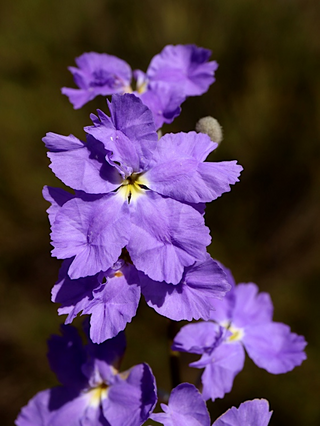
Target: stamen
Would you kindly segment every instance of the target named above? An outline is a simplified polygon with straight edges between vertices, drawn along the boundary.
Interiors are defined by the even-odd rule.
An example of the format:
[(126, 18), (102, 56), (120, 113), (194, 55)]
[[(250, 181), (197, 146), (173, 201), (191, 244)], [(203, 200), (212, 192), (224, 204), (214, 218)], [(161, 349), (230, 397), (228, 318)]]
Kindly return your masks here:
[(142, 178), (143, 174), (136, 174), (134, 173), (126, 178), (118, 189), (117, 191), (128, 201), (128, 205), (131, 201), (136, 200), (139, 196), (143, 195), (146, 190), (149, 190), (148, 186), (146, 185), (147, 181)]
[(89, 391), (90, 397), (90, 405), (94, 407), (98, 407), (101, 403), (101, 401), (107, 397), (108, 389), (108, 385), (105, 383), (101, 383), (100, 385), (94, 388)]

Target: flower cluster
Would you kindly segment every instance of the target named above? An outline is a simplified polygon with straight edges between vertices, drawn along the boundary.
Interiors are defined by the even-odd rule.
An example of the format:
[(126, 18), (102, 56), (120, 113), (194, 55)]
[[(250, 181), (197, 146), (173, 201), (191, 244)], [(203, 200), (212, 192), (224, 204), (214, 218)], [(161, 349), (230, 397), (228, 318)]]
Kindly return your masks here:
[[(68, 313), (70, 321), (80, 311), (92, 314), (92, 339), (98, 343), (117, 334), (135, 314), (142, 291), (149, 305), (163, 315), (175, 320), (208, 319), (211, 308), (211, 298), (222, 298), (230, 287), (222, 268), (206, 253), (206, 247), (210, 242), (209, 231), (204, 222), (203, 212), (205, 203), (215, 199), (230, 189), (230, 185), (236, 182), (242, 168), (234, 161), (211, 163), (204, 162), (205, 158), (216, 146), (207, 135), (195, 133), (166, 134), (158, 140), (150, 110), (134, 94), (114, 95), (109, 105), (110, 117), (99, 110), (99, 117), (92, 116), (94, 125), (84, 128), (88, 136), (85, 143), (72, 136), (64, 136), (48, 133), (44, 139), (51, 162), (51, 169), (61, 181), (75, 190), (74, 194), (61, 190), (45, 187), (44, 196), (52, 204), (48, 211), (52, 230), (51, 237), (54, 248), (52, 254), (61, 259), (66, 259), (58, 282), (53, 291), (53, 300), (63, 304), (62, 313)], [(102, 310), (108, 324), (101, 323)], [(94, 320), (98, 316), (99, 325)]]
[(287, 325), (272, 321), (273, 307), (269, 294), (265, 293), (259, 293), (256, 285), (252, 283), (235, 285), (231, 272), (225, 269), (232, 287), (223, 300), (213, 302), (214, 310), (211, 311), (210, 321), (190, 324), (183, 327), (174, 339), (173, 349), (180, 351), (201, 354), (201, 359), (189, 365), (196, 368), (205, 368), (202, 375), (203, 397), (209, 399), (223, 398), (226, 392), (230, 392), (235, 377), (243, 368), (245, 355), (244, 348), (256, 365), (274, 374), (286, 373), (302, 363), (306, 358), (304, 350), (306, 343), (304, 337), (291, 332)]
[[(283, 324), (272, 322), (272, 302), (267, 294), (259, 293), (255, 284), (235, 284), (230, 272), (206, 252), (211, 239), (204, 217), (206, 204), (227, 193), (238, 180), (242, 168), (236, 161), (206, 162), (207, 156), (216, 149), (221, 140), (221, 130), (202, 134), (203, 122), (195, 132), (159, 135), (157, 131), (164, 123), (171, 123), (181, 110), (180, 106), (186, 98), (206, 92), (213, 81), (217, 63), (209, 61), (211, 51), (192, 45), (166, 46), (161, 53), (153, 58), (146, 72), (134, 71), (123, 60), (107, 54), (86, 53), (76, 59), (77, 67), (70, 68), (78, 89), (62, 88), (76, 109), (99, 95), (113, 95), (108, 101), (109, 115), (100, 110), (90, 116), (92, 124), (85, 127), (86, 140), (82, 141), (73, 135), (65, 136), (50, 132), (44, 138), (53, 173), (70, 191), (49, 187), (44, 188), (42, 196), (51, 203), (48, 212), (51, 229), (52, 255), (63, 260), (58, 279), (52, 290), (52, 301), (60, 304), (58, 314), (67, 315), (61, 336), (53, 336), (49, 341), (49, 363), (62, 385), (39, 393), (23, 408), (16, 421), (17, 426), (58, 426), (65, 424), (72, 426), (140, 426), (150, 418), (166, 426), (211, 426), (205, 400), (221, 397), (231, 390), (234, 377), (243, 367), (244, 347), (257, 365), (274, 374), (287, 372), (305, 360), (305, 339), (293, 333)], [(166, 404), (161, 404), (164, 413), (153, 413), (157, 400), (155, 378), (148, 364), (139, 364), (119, 374), (120, 362), (126, 346), (123, 331), (136, 314), (141, 295), (156, 312), (174, 321), (187, 320), (204, 320), (183, 327), (174, 339), (173, 349), (202, 355), (200, 360), (190, 365), (197, 368), (205, 368), (202, 378), (202, 395), (192, 384), (182, 383), (174, 388)], [(214, 422), (212, 426), (252, 424), (259, 426), (267, 426), (271, 415), (267, 401), (255, 399), (232, 408)], [(78, 314), (91, 316), (84, 326), (87, 343), (83, 345), (80, 335), (70, 324)], [(136, 80), (135, 92), (131, 86), (132, 73)], [(209, 135), (219, 135), (212, 141)]]
[[(198, 390), (192, 385), (188, 383), (182, 383), (172, 390), (168, 403), (168, 405), (161, 403), (161, 407), (164, 413), (153, 413), (149, 418), (166, 426), (210, 426), (210, 417), (204, 401)], [(232, 407), (215, 421), (211, 426), (268, 426), (272, 414), (269, 410), (269, 406), (268, 401), (256, 399), (241, 404), (239, 408)]]
[[(160, 404), (164, 413), (152, 413), (157, 401), (155, 379), (151, 370), (147, 364), (137, 365), (124, 372), (119, 373), (118, 369), (126, 346), (124, 334), (120, 333), (114, 338), (107, 341), (100, 345), (91, 343), (89, 338), (88, 343), (84, 346), (76, 329), (70, 326), (61, 326), (62, 336), (54, 335), (48, 342), (49, 349), (48, 356), (51, 368), (56, 373), (61, 385), (38, 393), (22, 410), (16, 422), (16, 426), (60, 426), (66, 424), (70, 426), (80, 426), (84, 425), (101, 426), (111, 425), (116, 426), (140, 426), (149, 418), (166, 426), (184, 425), (193, 426), (210, 426), (210, 418), (204, 399), (196, 388), (188, 383), (183, 383), (173, 389), (167, 405)], [(218, 426), (226, 424), (233, 426), (242, 425), (244, 420), (256, 426), (267, 426), (271, 414), (266, 400), (255, 400), (242, 403), (238, 409), (232, 408), (214, 422), (212, 426)]]
[(98, 95), (112, 95), (116, 93), (132, 93), (131, 83), (132, 73), (136, 80), (136, 88), (134, 92), (152, 112), (156, 128), (160, 128), (165, 123), (171, 123), (181, 112), (180, 106), (187, 97), (204, 94), (214, 81), (214, 73), (218, 66), (215, 61), (207, 62), (211, 55), (211, 51), (194, 45), (167, 45), (162, 52), (153, 58), (146, 72), (139, 70), (132, 71), (129, 65), (124, 61), (114, 56), (105, 53), (101, 54), (95, 52), (85, 53), (76, 59), (77, 68), (69, 67), (78, 89), (63, 88), (62, 93), (67, 95), (74, 108), (81, 108), (84, 104), (93, 99)]
[(127, 371), (119, 373), (118, 368), (125, 349), (126, 344), (124, 335), (120, 333), (113, 339), (108, 340), (100, 345), (91, 343), (89, 338), (87, 345), (83, 346), (80, 336), (72, 326), (62, 326), (62, 336), (52, 336), (48, 343), (49, 349), (48, 356), (51, 368), (56, 374), (62, 386), (57, 387), (40, 392), (22, 410), (16, 424), (20, 426), (41, 425), (60, 426), (66, 424), (73, 426), (85, 424), (92, 425), (102, 425), (111, 424), (117, 426), (128, 424), (132, 426), (139, 426), (147, 420), (157, 401), (155, 380), (150, 367), (146, 364), (137, 365)]

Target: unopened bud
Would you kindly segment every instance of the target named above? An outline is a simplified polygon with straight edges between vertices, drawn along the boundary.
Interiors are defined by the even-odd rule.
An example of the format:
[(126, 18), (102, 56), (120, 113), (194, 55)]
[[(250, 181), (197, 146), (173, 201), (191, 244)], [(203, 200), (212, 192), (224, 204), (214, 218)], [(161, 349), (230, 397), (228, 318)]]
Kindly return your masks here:
[(222, 128), (219, 123), (216, 119), (210, 116), (208, 116), (200, 119), (196, 124), (196, 131), (199, 132), (207, 134), (213, 142), (220, 144), (223, 138)]

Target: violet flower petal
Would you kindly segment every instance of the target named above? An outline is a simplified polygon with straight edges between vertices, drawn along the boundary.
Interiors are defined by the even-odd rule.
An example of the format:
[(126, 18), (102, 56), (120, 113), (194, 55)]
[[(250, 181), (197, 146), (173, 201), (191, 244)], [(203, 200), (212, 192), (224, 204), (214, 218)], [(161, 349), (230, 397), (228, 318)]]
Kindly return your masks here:
[(115, 383), (109, 388), (107, 398), (102, 401), (102, 405), (104, 416), (111, 426), (141, 426), (149, 417), (157, 401), (155, 380), (150, 367), (146, 364), (139, 364), (127, 371), (119, 374)]
[(236, 302), (236, 297), (234, 291), (236, 284), (231, 272), (231, 271), (218, 261), (219, 265), (222, 269), (226, 275), (227, 280), (231, 288), (223, 299), (219, 300), (212, 300), (212, 305), (213, 309), (210, 315), (210, 319), (220, 324), (228, 324), (232, 320)]
[(136, 313), (140, 299), (140, 290), (137, 272), (133, 266), (129, 266), (114, 273), (111, 272), (106, 278), (106, 283), (101, 285), (93, 291), (93, 296), (92, 300), (88, 301), (83, 310), (83, 314), (91, 314), (90, 339), (95, 343), (100, 343), (115, 336), (126, 327), (126, 324), (130, 322)]
[(61, 305), (58, 310), (58, 314), (61, 315), (67, 314), (68, 315), (65, 321), (66, 324), (70, 324), (78, 314), (85, 309), (88, 303), (93, 297), (93, 290), (101, 285), (97, 275), (72, 280), (68, 275), (68, 269), (73, 260), (73, 258), (66, 260), (63, 262), (59, 272), (59, 276), (58, 280), (52, 289), (52, 301), (56, 303), (60, 303)]
[(182, 383), (172, 390), (169, 400), (168, 405), (161, 404), (161, 407), (165, 413), (154, 413), (149, 418), (166, 426), (210, 426), (210, 417), (205, 403), (199, 391), (192, 384), (186, 383)]
[(100, 344), (93, 343), (89, 338), (91, 332), (88, 327), (86, 331), (88, 338), (88, 344), (86, 345), (87, 361), (82, 367), (82, 371), (93, 383), (96, 375), (110, 385), (115, 382), (115, 374), (119, 368), (126, 348), (126, 338), (124, 332), (119, 332), (116, 336), (111, 339), (109, 339)]
[(50, 419), (52, 414), (49, 409), (50, 389), (48, 389), (38, 393), (29, 401), (27, 405), (22, 408), (15, 422), (16, 426), (49, 426)]
[[(126, 244), (130, 236), (130, 226), (128, 204), (123, 202), (122, 198), (113, 193), (90, 202), (77, 198), (72, 199), (63, 205), (57, 214), (52, 229), (51, 237), (54, 248), (51, 255), (64, 259), (75, 256), (75, 257), (69, 268), (69, 276), (73, 279), (95, 274), (101, 271), (105, 271), (115, 263), (119, 257), (122, 249)], [(66, 235), (68, 235), (68, 240), (65, 239)]]
[(87, 425), (90, 426), (109, 426), (105, 420), (100, 406), (97, 406), (95, 391), (92, 391), (85, 392), (70, 401), (69, 401), (53, 412), (48, 426), (62, 426), (60, 425), (77, 426)]
[(273, 310), (273, 305), (269, 294), (263, 292), (259, 293), (258, 287), (252, 283), (247, 284), (239, 284), (233, 287), (223, 300), (219, 300), (213, 301), (213, 307), (214, 309), (211, 314), (211, 319), (220, 323), (230, 321), (232, 325), (238, 328), (243, 328), (250, 326), (272, 322)]
[(52, 335), (48, 341), (48, 358), (50, 367), (55, 373), (61, 384), (73, 388), (80, 389), (85, 387), (87, 383), (87, 378), (83, 375), (81, 367), (86, 358), (86, 353), (83, 348), (82, 341), (76, 329), (70, 326), (61, 325), (60, 328), (62, 335)]
[(260, 292), (257, 286), (251, 282), (247, 284), (238, 284), (234, 289), (236, 300), (236, 302), (233, 314), (233, 325), (240, 328), (242, 327), (256, 325), (271, 322), (273, 314), (273, 305), (269, 294), (264, 292)]
[(208, 135), (191, 132), (185, 133), (181, 132), (176, 134), (172, 133), (167, 133), (159, 140), (154, 153), (155, 165), (166, 163), (172, 160), (182, 160), (186, 159), (190, 160), (194, 160), (198, 163), (204, 162), (208, 155), (215, 150), (218, 145), (214, 142), (211, 141)]
[(201, 214), (191, 207), (174, 200), (164, 198), (153, 192), (147, 191), (144, 196), (139, 197), (135, 203), (130, 204), (132, 227), (131, 237), (127, 245), (127, 249), (134, 264), (138, 270), (142, 271), (154, 280), (176, 284), (180, 282), (184, 271), (184, 267), (192, 265), (196, 260), (206, 260), (206, 247), (210, 242), (209, 230), (204, 224), (204, 220)]
[(267, 426), (273, 411), (269, 412), (269, 404), (267, 400), (263, 399), (253, 399), (255, 400), (243, 402), (238, 408), (233, 407), (228, 410), (214, 422), (212, 426), (240, 426), (244, 425), (249, 426)]
[(111, 117), (109, 117), (101, 111), (98, 111), (99, 118), (92, 114), (91, 117), (94, 125), (86, 127), (85, 131), (104, 144), (106, 150), (110, 152), (109, 158), (112, 163), (119, 163), (124, 169), (127, 174), (134, 172), (140, 172), (144, 170), (152, 158), (153, 154), (158, 138), (151, 111), (144, 105), (140, 99), (133, 94), (126, 94), (122, 95), (114, 95), (111, 102), (108, 102)]
[(201, 48), (191, 45), (177, 45), (175, 46), (169, 45), (164, 48), (161, 53), (155, 56), (151, 61), (146, 74), (150, 81), (162, 81), (177, 85), (183, 95), (188, 96), (200, 95), (206, 92), (211, 84), (215, 81), (214, 77), (214, 73), (218, 66), (215, 61), (207, 62), (211, 55), (211, 51), (207, 49)]
[(54, 223), (56, 215), (64, 204), (75, 197), (74, 195), (60, 188), (56, 188), (48, 186), (44, 186), (42, 193), (45, 200), (51, 203), (51, 206), (47, 210), (49, 220), (51, 227)]
[(221, 342), (222, 332), (223, 328), (219, 326), (219, 325), (209, 321), (210, 322), (204, 322), (192, 323), (182, 327), (178, 333), (175, 337), (173, 342), (172, 349), (177, 351), (194, 353), (198, 354), (202, 354), (206, 352), (212, 353), (212, 352)]
[[(83, 401), (79, 404), (78, 391), (73, 388), (69, 388), (62, 386), (58, 386), (38, 393), (31, 399), (25, 407), (23, 407), (16, 420), (15, 424), (18, 426), (57, 426), (63, 424), (70, 424), (71, 418), (74, 419), (77, 415), (77, 414), (81, 416), (83, 411)], [(76, 404), (75, 412), (71, 413), (69, 407), (73, 408)], [(72, 423), (73, 426), (78, 426), (80, 419), (77, 419), (76, 423)], [(99, 423), (95, 423), (91, 426), (102, 425)], [(69, 419), (69, 414), (74, 415)], [(68, 410), (63, 409), (66, 405)], [(63, 415), (59, 418), (60, 413)]]
[(108, 426), (108, 425), (102, 414), (101, 408), (95, 406), (94, 393), (85, 393), (79, 396), (71, 392), (68, 388), (62, 387), (56, 387), (41, 392), (31, 399), (27, 405), (21, 411), (16, 421), (16, 426), (59, 426), (66, 424), (73, 426), (79, 426), (84, 424), (90, 426)]
[[(120, 331), (124, 329), (127, 323), (131, 321), (136, 312), (139, 303), (141, 290), (140, 290), (138, 273), (136, 269), (131, 265), (124, 266), (119, 270), (111, 268), (105, 273), (73, 280), (68, 276), (68, 269), (73, 259), (69, 259), (63, 263), (59, 273), (59, 279), (52, 290), (52, 301), (63, 304), (58, 310), (59, 315), (67, 314), (66, 324), (71, 323), (76, 316), (81, 312), (82, 315), (87, 314), (91, 315), (90, 339), (95, 343), (100, 343), (117, 335)], [(103, 279), (106, 283), (101, 283)]]
[(250, 358), (254, 361), (256, 365), (266, 370), (270, 373), (277, 374), (286, 373), (302, 363), (306, 358), (305, 352), (303, 351), (307, 343), (303, 337), (291, 332), (290, 327), (284, 324), (275, 322), (247, 327), (244, 336), (242, 340)]
[(69, 98), (69, 102), (73, 105), (74, 109), (79, 109), (84, 105), (95, 98), (98, 94), (97, 91), (92, 91), (85, 89), (80, 89), (68, 88), (64, 87), (61, 89), (61, 93)]
[(121, 185), (122, 179), (117, 169), (108, 164), (105, 158), (107, 152), (102, 143), (89, 136), (86, 144), (71, 135), (67, 137), (49, 132), (43, 139), (46, 145), (51, 151), (47, 154), (51, 161), (50, 167), (56, 176), (64, 183), (74, 189), (83, 191), (94, 194), (107, 193), (114, 190)]
[(141, 273), (140, 281), (142, 286), (142, 292), (147, 302), (147, 304), (160, 314), (176, 321), (198, 319), (209, 319), (212, 306), (212, 299), (221, 298), (226, 294), (230, 287), (226, 280), (224, 272), (214, 260), (207, 254), (207, 259), (203, 262), (197, 262), (192, 266), (185, 268), (184, 274), (180, 283), (176, 285), (168, 284), (164, 282), (160, 283), (153, 280)]
[(217, 163), (209, 162), (203, 163), (203, 155), (200, 150), (202, 148), (204, 152), (208, 153), (213, 150), (216, 146), (207, 135), (190, 131), (189, 133), (167, 134), (160, 139), (158, 143), (155, 155), (156, 162), (155, 166), (146, 172), (144, 177), (148, 182), (148, 187), (157, 192), (183, 202), (196, 203), (209, 202), (219, 197), (225, 192), (231, 191), (230, 185), (237, 183), (242, 167), (234, 161), (229, 161)]
[(131, 79), (131, 68), (126, 62), (112, 55), (89, 52), (81, 55), (76, 61), (78, 68), (73, 67), (69, 67), (70, 72), (73, 74), (74, 80), (79, 89), (66, 88), (62, 88), (62, 93), (68, 96), (75, 109), (81, 108), (86, 103), (94, 98), (98, 95), (110, 95), (116, 93), (122, 93), (126, 91), (130, 85)]
[[(115, 56), (103, 53), (89, 52), (90, 53), (85, 53), (75, 59), (77, 66), (83, 71), (89, 74), (93, 74), (98, 71), (97, 75), (93, 75), (96, 79), (94, 82), (96, 86), (103, 86), (100, 84), (106, 82), (102, 80), (106, 77), (109, 77), (108, 73), (114, 74), (115, 77), (118, 77), (118, 83), (123, 82), (117, 87), (113, 86), (112, 89), (116, 89), (119, 91), (119, 87), (125, 85), (129, 85), (131, 78), (131, 69), (129, 65), (123, 60)], [(100, 69), (106, 71), (106, 74), (102, 73), (99, 73)], [(112, 81), (108, 80), (109, 85)]]
[[(225, 394), (231, 391), (235, 376), (243, 369), (245, 357), (245, 353), (243, 347), (240, 342), (236, 342), (232, 343), (228, 343), (222, 344), (215, 349), (212, 355), (212, 361), (206, 365), (201, 378), (203, 386), (203, 390), (202, 392), (204, 400), (212, 399), (213, 401), (217, 398), (223, 398)], [(190, 366), (195, 367), (202, 368), (203, 364), (199, 362), (190, 363)]]
[(136, 93), (142, 101), (152, 112), (156, 129), (161, 128), (164, 123), (170, 123), (180, 114), (181, 110), (180, 106), (185, 99), (178, 88), (169, 84), (162, 82), (150, 82), (146, 91), (140, 94)]

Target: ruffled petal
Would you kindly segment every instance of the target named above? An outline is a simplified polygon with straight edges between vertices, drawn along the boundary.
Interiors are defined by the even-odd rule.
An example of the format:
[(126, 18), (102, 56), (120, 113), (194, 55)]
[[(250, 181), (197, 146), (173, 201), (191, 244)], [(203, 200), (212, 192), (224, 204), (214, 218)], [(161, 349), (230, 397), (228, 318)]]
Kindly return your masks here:
[(23, 408), (16, 421), (16, 426), (60, 426), (65, 424), (69, 426), (79, 426), (83, 425), (90, 426), (109, 426), (104, 418), (101, 407), (96, 404), (94, 392), (87, 392), (80, 394), (76, 394), (66, 387), (56, 387), (39, 393), (29, 401), (28, 405)]
[(98, 111), (99, 117), (91, 115), (94, 125), (86, 127), (85, 131), (101, 142), (110, 153), (107, 158), (113, 163), (119, 163), (127, 175), (133, 172), (141, 172), (146, 168), (153, 156), (153, 152), (158, 141), (158, 137), (154, 123), (152, 113), (142, 102), (138, 97), (133, 94), (125, 94), (123, 95), (113, 95), (112, 102), (108, 102), (111, 117), (109, 117), (101, 111)]
[(209, 154), (216, 146), (207, 135), (193, 132), (188, 133), (167, 134), (160, 139), (157, 146), (157, 150), (155, 154), (156, 163), (154, 167), (147, 171), (144, 176), (147, 182), (147, 186), (151, 189), (161, 194), (184, 202), (193, 203), (203, 203), (212, 201), (231, 189), (230, 185), (236, 183), (242, 169), (235, 161), (231, 161), (216, 163), (211, 162), (203, 163), (204, 153)]
[(49, 409), (50, 389), (37, 393), (30, 401), (29, 401), (27, 405), (22, 408), (15, 422), (16, 426), (49, 426), (52, 413)]
[(206, 260), (206, 247), (210, 242), (209, 229), (205, 226), (203, 216), (191, 207), (171, 199), (166, 199), (151, 191), (147, 191), (144, 195), (138, 198), (131, 206), (132, 233), (127, 246), (131, 259), (138, 270), (142, 271), (154, 280), (175, 284), (180, 282), (184, 271), (184, 267), (192, 265), (196, 260)]
[(76, 329), (71, 326), (63, 325), (60, 327), (62, 335), (52, 335), (48, 342), (48, 358), (50, 367), (55, 373), (61, 384), (73, 388), (80, 389), (85, 387), (87, 383), (87, 379), (82, 372), (82, 366), (86, 359), (86, 353), (83, 347), (81, 338)]
[(223, 329), (218, 325), (212, 322), (202, 322), (189, 324), (181, 328), (181, 329), (175, 337), (173, 342), (172, 349), (177, 351), (184, 352), (197, 353), (195, 354), (211, 353), (216, 347), (220, 345), (221, 341), (222, 333)]
[(68, 96), (75, 109), (81, 108), (86, 103), (94, 98), (98, 95), (110, 95), (116, 93), (124, 93), (130, 85), (131, 79), (131, 69), (126, 62), (112, 55), (89, 52), (82, 55), (76, 59), (77, 67), (69, 67), (70, 72), (73, 74), (74, 80), (79, 89), (62, 88), (62, 93)]
[[(202, 375), (202, 379), (203, 389), (202, 393), (205, 400), (212, 399), (213, 401), (217, 398), (223, 398), (225, 394), (231, 391), (235, 376), (243, 369), (245, 357), (245, 353), (241, 343), (238, 342), (234, 343), (230, 343), (222, 344), (215, 349), (212, 355), (212, 361), (206, 365), (205, 369)], [(196, 367), (196, 362), (189, 365)]]
[(154, 153), (155, 165), (165, 164), (172, 160), (182, 161), (183, 160), (194, 160), (198, 163), (202, 163), (213, 150), (215, 150), (218, 145), (217, 143), (211, 141), (207, 134), (192, 132), (185, 133), (181, 132), (176, 134), (170, 133), (165, 134), (158, 142), (157, 146)]
[(51, 292), (53, 302), (62, 304), (61, 305), (58, 310), (59, 315), (68, 314), (65, 323), (67, 324), (71, 323), (76, 316), (84, 309), (93, 297), (93, 290), (101, 285), (97, 275), (72, 280), (68, 275), (68, 269), (73, 260), (73, 258), (64, 261), (59, 272), (59, 277)]
[(87, 425), (90, 426), (108, 426), (107, 423), (103, 417), (101, 406), (97, 402), (95, 396), (95, 390), (81, 393), (79, 396), (65, 403), (58, 409), (53, 412), (52, 415), (49, 426), (62, 426), (60, 425), (77, 426)]
[(65, 87), (61, 89), (61, 93), (69, 98), (69, 102), (73, 105), (74, 109), (78, 109), (80, 108), (88, 102), (95, 98), (98, 94), (93, 91), (91, 91), (84, 89), (79, 89), (67, 88)]
[(60, 210), (63, 205), (68, 201), (74, 198), (74, 195), (60, 188), (56, 188), (48, 186), (44, 186), (42, 193), (45, 200), (51, 203), (51, 206), (47, 210), (49, 220), (51, 228), (55, 220), (56, 215)]
[(106, 419), (112, 426), (141, 426), (149, 417), (157, 401), (155, 379), (150, 368), (147, 364), (140, 364), (123, 373), (121, 373), (117, 376), (117, 380), (110, 388), (106, 399), (102, 401), (103, 412)]
[(235, 299), (236, 301), (234, 310), (232, 323), (237, 327), (242, 328), (240, 327), (251, 326), (271, 322), (273, 314), (273, 305), (269, 294), (264, 292), (258, 293), (259, 291), (258, 287), (252, 283), (246, 284), (238, 284), (234, 289)]
[(105, 159), (107, 153), (102, 143), (89, 136), (87, 143), (83, 143), (72, 135), (68, 136), (64, 136), (52, 133), (48, 133), (43, 140), (48, 148), (52, 151), (47, 154), (51, 161), (50, 167), (56, 176), (64, 183), (73, 189), (93, 194), (106, 193), (114, 190), (121, 185), (122, 179), (116, 168), (111, 166)]
[(92, 300), (88, 301), (83, 310), (83, 314), (91, 314), (90, 339), (95, 343), (100, 343), (115, 336), (126, 327), (127, 323), (131, 322), (136, 313), (140, 299), (140, 291), (139, 280), (136, 269), (133, 266), (129, 265), (117, 271), (110, 271), (106, 277), (106, 281), (93, 291), (93, 296)]
[(243, 402), (238, 408), (233, 407), (228, 410), (214, 422), (212, 426), (238, 426), (242, 425), (267, 426), (272, 414), (269, 410), (269, 404), (267, 400), (263, 399), (253, 399), (255, 400)]
[(182, 383), (172, 390), (169, 400), (168, 405), (161, 404), (161, 407), (166, 413), (155, 413), (151, 414), (150, 418), (155, 421), (161, 423), (165, 426), (210, 426), (210, 417), (205, 403), (199, 391), (192, 384), (186, 383)]
[(208, 254), (206, 262), (197, 262), (190, 267), (185, 268), (184, 274), (180, 283), (176, 285), (168, 284), (164, 282), (160, 283), (152, 280), (142, 273), (141, 278), (142, 292), (147, 302), (147, 304), (160, 314), (176, 321), (197, 319), (209, 319), (212, 306), (212, 299), (223, 297), (230, 287), (226, 280), (224, 273), (217, 263)]
[(244, 336), (242, 340), (250, 358), (261, 368), (263, 368), (269, 372), (275, 374), (285, 373), (292, 370), (294, 367), (299, 366), (306, 357), (304, 350), (307, 343), (303, 337), (291, 332), (289, 326), (281, 323), (272, 322), (272, 323), (263, 324), (246, 328)]
[(130, 224), (128, 206), (117, 194), (111, 194), (104, 197), (89, 202), (78, 198), (74, 198), (63, 205), (57, 214), (52, 229), (51, 237), (54, 248), (52, 254), (57, 257), (62, 259), (74, 257), (69, 269), (69, 274), (70, 278), (74, 279), (90, 275), (94, 275), (98, 272), (105, 271), (115, 263), (119, 257), (122, 249), (126, 244), (130, 236)]
[(211, 50), (200, 48), (194, 45), (175, 45), (177, 46), (168, 45), (163, 49), (161, 53), (155, 56), (151, 61), (147, 71), (148, 78), (152, 81), (162, 81), (176, 85), (184, 96), (190, 96), (200, 95), (206, 92), (211, 84), (215, 81), (214, 77), (214, 73), (218, 66), (215, 61), (207, 62), (211, 54)]
[(88, 337), (88, 344), (86, 345), (87, 359), (87, 363), (81, 368), (90, 381), (93, 387), (102, 380), (110, 386), (115, 382), (117, 370), (118, 370), (126, 348), (126, 340), (124, 332), (120, 332), (114, 337), (105, 341), (100, 344), (93, 343), (89, 338), (91, 326), (85, 330)]
[(147, 90), (140, 94), (138, 92), (137, 94), (145, 105), (152, 111), (156, 129), (159, 129), (165, 123), (169, 124), (180, 114), (181, 110), (180, 106), (183, 102), (186, 99), (176, 87), (163, 82), (152, 82), (148, 84)]

